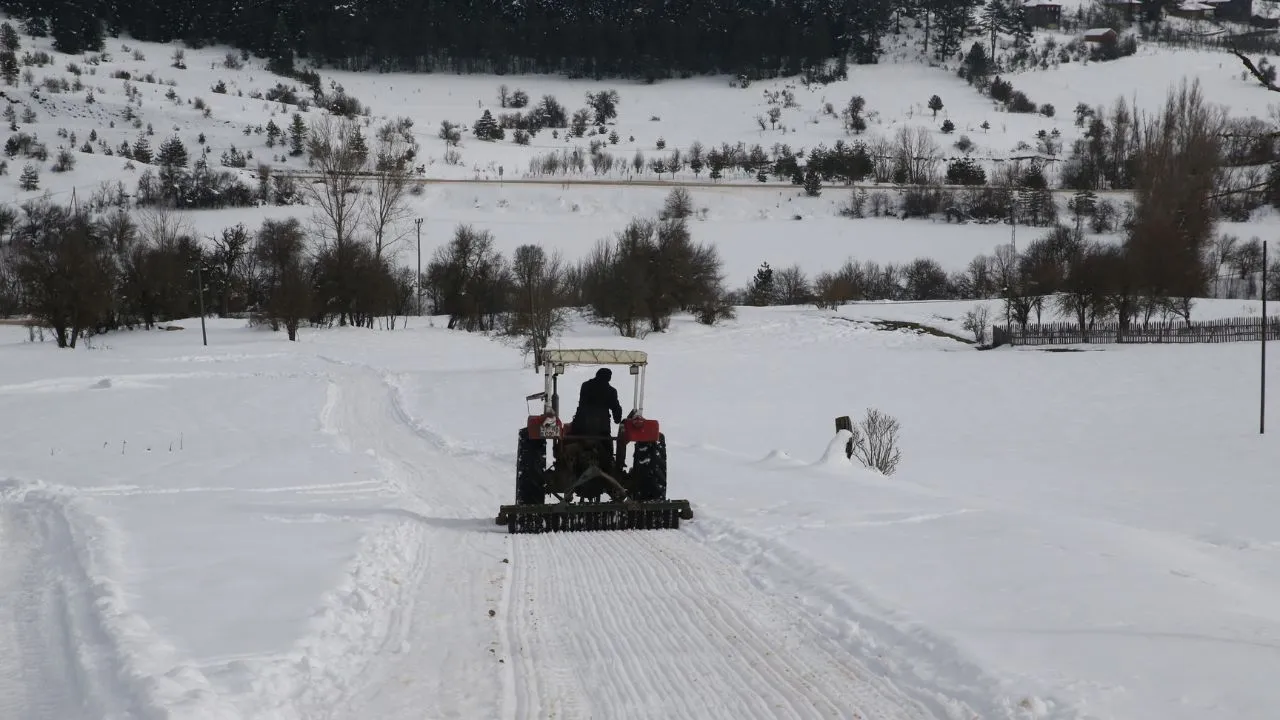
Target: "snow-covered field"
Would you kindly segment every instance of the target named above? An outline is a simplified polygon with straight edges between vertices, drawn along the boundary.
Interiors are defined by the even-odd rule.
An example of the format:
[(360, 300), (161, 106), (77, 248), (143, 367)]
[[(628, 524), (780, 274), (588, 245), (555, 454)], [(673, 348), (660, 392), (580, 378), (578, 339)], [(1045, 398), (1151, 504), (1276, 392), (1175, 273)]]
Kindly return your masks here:
[[(871, 304), (830, 312), (795, 308), (747, 309), (721, 329), (678, 322), (669, 334), (625, 342), (579, 323), (563, 345), (640, 346), (652, 354), (647, 404), (671, 441), (671, 495), (691, 499), (696, 516), (679, 530), (511, 537), (491, 519), (512, 494), (515, 431), (540, 380), (517, 351), (494, 340), (433, 328), (416, 319), (403, 331), (304, 331), (299, 344), (234, 321), (212, 321), (206, 349), (192, 320), (181, 331), (123, 333), (96, 339), (94, 350), (60, 351), (0, 327), (0, 414), (11, 419), (1, 449), (0, 716), (32, 718), (757, 717), (1198, 719), (1267, 717), (1280, 700), (1272, 680), (1280, 668), (1280, 535), (1274, 526), (1276, 443), (1257, 435), (1257, 346), (1113, 347), (1078, 353), (973, 349), (955, 340), (875, 329), (866, 318), (948, 322), (963, 306)], [(904, 464), (890, 479), (853, 466), (829, 447), (835, 416), (879, 407), (903, 421)], [(562, 384), (567, 408), (592, 368), (581, 368)], [(1203, 315), (1241, 314), (1236, 301), (1203, 306)]]
[[(671, 446), (671, 495), (690, 499), (697, 517), (676, 531), (509, 537), (491, 518), (512, 497), (515, 436), (540, 379), (513, 347), (413, 320), (397, 332), (303, 329), (299, 344), (237, 321), (210, 320), (207, 349), (193, 319), (181, 331), (108, 334), (73, 352), (28, 342), (25, 329), (0, 324), (0, 651), (0, 718), (770, 718), (1195, 720), (1271, 718), (1280, 700), (1280, 533), (1274, 520), (1280, 445), (1257, 434), (1257, 346), (1110, 347), (1063, 353), (1004, 349), (983, 353), (953, 339), (878, 329), (870, 320), (913, 321), (960, 336), (967, 303), (857, 303), (834, 312), (803, 308), (739, 309), (739, 319), (711, 329), (678, 317), (672, 331), (633, 342), (578, 322), (562, 344), (644, 348), (653, 355), (647, 409), (661, 420)], [(371, 127), (401, 115), (413, 118), (428, 178), (490, 181), (431, 185), (411, 198), (398, 257), (413, 264), (413, 217), (423, 217), (423, 261), (463, 222), (492, 231), (499, 251), (536, 241), (574, 260), (635, 217), (657, 213), (667, 189), (631, 186), (616, 172), (597, 187), (517, 184), (536, 155), (589, 143), (541, 133), (529, 147), (473, 140), (468, 129), (486, 107), (497, 114), (497, 86), (556, 96), (572, 114), (587, 91), (619, 90), (618, 156), (741, 142), (805, 148), (849, 138), (821, 105), (866, 97), (869, 139), (890, 138), (900, 125), (929, 127), (947, 155), (960, 133), (974, 140), (978, 157), (1002, 157), (1042, 129), (1077, 138), (1071, 108), (1125, 98), (1150, 113), (1183, 77), (1200, 78), (1208, 100), (1229, 105), (1233, 116), (1267, 118), (1273, 95), (1242, 78), (1231, 55), (1143, 46), (1136, 57), (1008, 75), (1034, 102), (1056, 104), (1056, 117), (1003, 113), (947, 69), (899, 59), (851, 69), (848, 81), (794, 91), (777, 129), (760, 131), (755, 119), (788, 79), (732, 89), (726, 78), (638, 82), (319, 71), (371, 107)], [(100, 64), (58, 54), (32, 78), (75, 78), (66, 64), (77, 62), (86, 90), (31, 95), (25, 80), (6, 95), (33, 106), (38, 119), (18, 125), (56, 150), (95, 133), (115, 148), (153, 126), (152, 149), (176, 132), (194, 155), (203, 134), (211, 166), (234, 144), (258, 161), (304, 169), (247, 127), (287, 123), (293, 109), (248, 97), (283, 81), (252, 58), (241, 71), (222, 67), (225, 48), (186, 49), (186, 69), (170, 68), (171, 47), (111, 37)], [(837, 217), (846, 189), (806, 199), (791, 185), (731, 177), (747, 187), (692, 187), (694, 240), (718, 246), (729, 287), (742, 287), (762, 261), (820, 273), (853, 258), (886, 263), (930, 256), (952, 271), (1010, 239), (1009, 227)], [(850, 465), (833, 443), (833, 418), (876, 407), (903, 421), (904, 463), (890, 479)], [(86, 200), (107, 180), (133, 189), (144, 166), (80, 152), (71, 173), (42, 172), (39, 191), (18, 190), (21, 156), (0, 177), (0, 200)], [(191, 212), (184, 219), (203, 236), (268, 217), (310, 217), (310, 207)], [(466, 127), (459, 166), (445, 164), (437, 130), (443, 119)], [(1256, 302), (1199, 301), (1195, 319), (1257, 314)], [(1246, 239), (1275, 227), (1272, 213), (1220, 228)], [(110, 74), (132, 72), (139, 128), (125, 119), (125, 83)], [(592, 368), (580, 368), (563, 384), (567, 408)], [(935, 120), (925, 104), (937, 92), (946, 104)], [(48, 41), (23, 38), (23, 50), (50, 50)], [(1018, 227), (1019, 247), (1041, 231)]]

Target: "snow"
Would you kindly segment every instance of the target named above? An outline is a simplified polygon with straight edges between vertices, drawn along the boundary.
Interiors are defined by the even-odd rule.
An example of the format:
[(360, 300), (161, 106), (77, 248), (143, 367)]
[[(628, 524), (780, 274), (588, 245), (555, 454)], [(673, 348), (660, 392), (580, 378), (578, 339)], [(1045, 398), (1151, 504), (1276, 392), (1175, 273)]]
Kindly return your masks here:
[[(963, 314), (984, 302), (853, 303), (836, 310), (739, 308), (739, 319), (709, 329), (680, 316), (669, 332), (629, 341), (579, 320), (560, 344), (646, 349), (651, 354), (646, 409), (659, 418), (670, 444), (672, 496), (690, 499), (696, 516), (679, 530), (512, 538), (491, 519), (512, 496), (515, 433), (541, 380), (513, 346), (413, 317), (407, 330), (303, 329), (298, 344), (238, 321), (210, 320), (208, 348), (191, 318), (181, 331), (111, 333), (71, 352), (28, 340), (25, 328), (0, 324), (0, 416), (10, 418), (0, 456), (0, 718), (136, 718), (819, 717), (1145, 720), (1269, 717), (1280, 702), (1280, 533), (1275, 526), (1277, 444), (1257, 434), (1256, 345), (977, 350), (957, 340), (875, 321), (917, 323), (964, 339)], [(582, 145), (541, 134), (529, 148), (463, 139), (463, 165), (446, 166), (436, 130), (442, 119), (470, 126), (504, 84), (578, 108), (583, 93), (615, 86), (621, 94), (617, 155), (723, 142), (807, 147), (849, 138), (821, 105), (866, 96), (871, 140), (907, 127), (929, 127), (947, 154), (953, 139), (935, 131), (945, 117), (978, 144), (978, 157), (1000, 157), (1042, 129), (1078, 137), (1069, 108), (1128, 99), (1150, 113), (1182, 76), (1200, 78), (1207, 97), (1240, 115), (1266, 117), (1271, 99), (1228, 54), (1142, 45), (1136, 57), (1014, 73), (1013, 86), (1060, 109), (1057, 118), (1002, 113), (947, 68), (899, 60), (851, 68), (849, 81), (794, 90), (799, 107), (784, 109), (781, 130), (760, 131), (754, 119), (788, 79), (732, 89), (723, 77), (646, 84), (537, 77), (322, 73), (373, 108), (371, 121), (412, 116), (431, 179), (413, 202), (427, 258), (461, 222), (493, 231), (499, 251), (537, 241), (573, 260), (638, 216), (655, 214), (668, 190), (614, 174), (598, 185), (519, 183), (536, 154)], [(1010, 239), (1008, 227), (835, 216), (847, 189), (802, 198), (793, 186), (740, 179), (693, 189), (695, 240), (717, 245), (730, 287), (745, 284), (761, 261), (820, 273), (851, 258), (887, 263), (932, 256), (951, 272)], [(187, 70), (168, 67), (172, 46), (108, 39), (112, 59), (97, 66), (58, 54), (36, 82), (78, 61), (96, 95), (46, 93), (34, 129), (56, 154), (58, 129), (132, 143), (118, 69), (173, 79), (179, 103), (163, 99), (168, 86), (135, 81), (154, 147), (176, 131), (193, 153), (203, 132), (213, 161), (233, 144), (268, 162), (273, 151), (243, 127), (288, 119), (280, 106), (247, 97), (279, 82), (252, 59), (242, 71), (220, 67), (225, 48), (187, 49)], [(846, 459), (833, 418), (879, 408), (903, 422), (903, 464), (887, 478)], [(0, 179), (0, 199), (88, 200), (104, 180), (134, 184), (139, 173), (114, 157), (78, 154), (73, 173), (42, 172), (41, 191), (18, 191), (19, 158)], [(182, 218), (204, 237), (234, 223), (311, 214), (305, 206), (188, 213)], [(1198, 300), (1193, 319), (1257, 315), (1256, 301)], [(571, 368), (560, 387), (565, 408), (594, 368)], [(1267, 234), (1275, 215), (1221, 227), (1242, 237)], [(398, 259), (415, 263), (408, 219)], [(947, 103), (936, 120), (924, 105), (935, 92)], [(232, 94), (207, 91), (221, 78)]]
[[(230, 717), (737, 717), (1136, 718), (1265, 717), (1276, 697), (1280, 541), (1269, 510), (1280, 499), (1265, 470), (1280, 459), (1276, 444), (1256, 435), (1256, 346), (1090, 347), (1091, 352), (976, 351), (958, 341), (858, 322), (875, 318), (923, 322), (964, 308), (876, 302), (842, 309), (747, 308), (721, 329), (678, 320), (670, 332), (631, 342), (579, 321), (561, 345), (645, 348), (652, 358), (646, 404), (670, 440), (672, 496), (691, 500), (696, 518), (674, 531), (511, 537), (491, 519), (511, 494), (514, 441), (528, 395), (542, 382), (518, 351), (496, 340), (437, 329), (415, 318), (407, 331), (305, 330), (298, 344), (236, 321), (210, 320), (208, 349), (192, 331), (123, 333), (98, 339), (95, 348), (62, 353), (3, 327), (0, 410), (21, 420), (0, 449), (4, 480), (0, 531), (25, 540), (0, 560), (0, 638), (29, 671), (0, 679), (0, 706), (33, 717), (70, 717), (71, 703), (86, 702), (85, 716)], [(904, 462), (888, 479), (847, 460), (831, 418), (873, 406), (902, 421)], [(560, 385), (566, 408), (593, 368), (571, 368)]]

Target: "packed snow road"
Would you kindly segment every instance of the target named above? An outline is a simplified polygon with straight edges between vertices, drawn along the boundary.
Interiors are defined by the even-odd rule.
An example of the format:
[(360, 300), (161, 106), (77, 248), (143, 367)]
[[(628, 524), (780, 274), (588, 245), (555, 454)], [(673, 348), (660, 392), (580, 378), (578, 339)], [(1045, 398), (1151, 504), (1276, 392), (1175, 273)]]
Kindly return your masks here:
[(873, 672), (808, 621), (805, 611), (752, 585), (743, 569), (684, 531), (604, 532), (509, 536), (489, 518), (510, 493), (508, 459), (459, 450), (417, 426), (405, 410), (393, 378), (369, 368), (341, 366), (339, 387), (326, 407), (332, 432), (355, 451), (375, 454), (390, 480), (405, 493), (412, 518), (391, 526), (394, 540), (365, 558), (369, 577), (393, 561), (406, 570), (395, 591), (381, 597), (385, 619), (370, 624), (358, 653), (360, 670), (307, 702), (307, 717), (691, 718), (924, 718), (942, 715)]
[[(512, 456), (477, 450), (413, 417), (403, 375), (319, 353), (303, 359), (306, 370), (275, 377), (275, 356), (225, 357), (225, 362), (261, 364), (261, 388), (322, 389), (310, 443), (329, 446), (331, 468), (277, 468), (274, 486), (233, 483), (248, 468), (239, 454), (210, 479), (178, 482), (190, 462), (178, 451), (135, 456), (110, 448), (119, 469), (95, 468), (101, 483), (82, 487), (8, 478), (0, 487), (0, 716), (28, 718), (163, 718), (167, 720), (344, 720), (358, 718), (874, 718), (885, 720), (1015, 717), (975, 670), (950, 657), (945, 668), (903, 663), (893, 647), (911, 647), (912, 640), (884, 626), (871, 637), (853, 606), (808, 581), (785, 581), (797, 564), (706, 512), (680, 530), (510, 535), (491, 518), (512, 495)], [(250, 537), (224, 521), (174, 537), (214, 548), (300, 562), (308, 558), (282, 550), (297, 526), (358, 527), (358, 547), (289, 648), (253, 652), (249, 630), (219, 651), (196, 651), (213, 640), (174, 635), (174, 605), (151, 617), (127, 589), (139, 546), (129, 547), (128, 535), (142, 520), (199, 506), (279, 524)], [(157, 398), (205, 378), (205, 373), (170, 373), (153, 389)], [(159, 474), (118, 485), (115, 478), (155, 462), (173, 463)], [(78, 376), (57, 385), (68, 393), (106, 385)], [(150, 388), (124, 372), (114, 374), (109, 389)], [(214, 562), (242, 568), (225, 576), (228, 584), (248, 570), (239, 556)], [(260, 623), (266, 608), (245, 608), (239, 623)], [(249, 413), (294, 396), (261, 395)], [(120, 401), (87, 390), (110, 410)], [(235, 425), (230, 415), (218, 419), (221, 434)], [(274, 451), (269, 438), (248, 457)], [(185, 549), (165, 556), (184, 564)], [(12, 385), (15, 398), (34, 390)], [(367, 470), (350, 476), (357, 458)]]

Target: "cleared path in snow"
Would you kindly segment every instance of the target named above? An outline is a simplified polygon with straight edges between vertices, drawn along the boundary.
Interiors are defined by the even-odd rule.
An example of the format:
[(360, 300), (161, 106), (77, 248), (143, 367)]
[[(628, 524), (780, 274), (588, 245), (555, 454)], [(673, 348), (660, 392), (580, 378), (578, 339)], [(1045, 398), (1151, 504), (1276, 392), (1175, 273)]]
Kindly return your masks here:
[(662, 717), (667, 718), (922, 718), (930, 716), (893, 686), (869, 673), (857, 660), (831, 647), (805, 620), (803, 613), (751, 586), (743, 571), (698, 544), (680, 530), (576, 533), (519, 537), (515, 542), (508, 619), (518, 682), (514, 718)]
[(806, 621), (803, 611), (753, 585), (744, 571), (682, 531), (568, 533), (536, 536), (509, 536), (491, 521), (498, 504), (509, 500), (511, 482), (504, 458), (460, 451), (416, 425), (405, 409), (393, 379), (373, 369), (349, 365), (338, 373), (321, 421), (354, 452), (371, 453), (409, 502), (401, 522), (393, 524), (356, 576), (392, 579), (387, 568), (399, 568), (392, 582), (368, 587), (360, 597), (379, 601), (363, 618), (363, 632), (345, 634), (356, 643), (345, 654), (349, 676), (330, 675), (302, 691), (307, 716), (341, 718), (499, 717), (510, 718), (875, 718), (890, 720), (933, 717), (910, 696), (873, 673)]
[(90, 583), (77, 565), (67, 523), (60, 510), (45, 498), (34, 496), (5, 498), (0, 486), (0, 717), (28, 720), (67, 720), (133, 717), (134, 708), (127, 692), (113, 678), (118, 666), (108, 647), (108, 642), (92, 613)]

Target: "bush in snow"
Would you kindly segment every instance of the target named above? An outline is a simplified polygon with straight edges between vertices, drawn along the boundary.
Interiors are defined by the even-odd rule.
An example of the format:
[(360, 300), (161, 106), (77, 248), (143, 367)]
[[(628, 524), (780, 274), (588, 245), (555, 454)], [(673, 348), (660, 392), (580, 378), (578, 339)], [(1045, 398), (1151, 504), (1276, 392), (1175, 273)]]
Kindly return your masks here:
[(973, 334), (975, 340), (980, 346), (986, 343), (986, 332), (987, 328), (990, 323), (990, 308), (984, 304), (980, 304), (965, 313), (963, 321), (963, 328), (967, 331)]
[(876, 409), (868, 409), (862, 424), (853, 426), (851, 442), (854, 457), (866, 468), (877, 470), (886, 475), (893, 475), (901, 459), (899, 440), (900, 423), (894, 418)]

